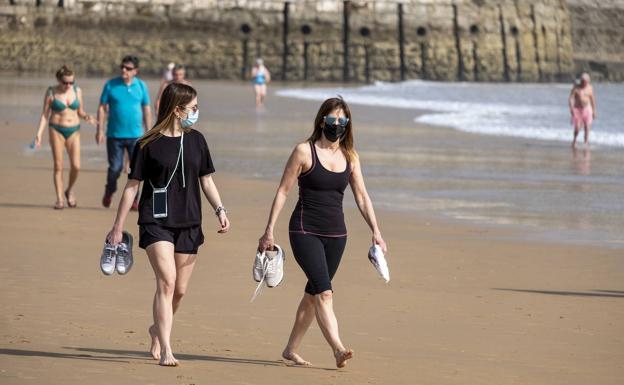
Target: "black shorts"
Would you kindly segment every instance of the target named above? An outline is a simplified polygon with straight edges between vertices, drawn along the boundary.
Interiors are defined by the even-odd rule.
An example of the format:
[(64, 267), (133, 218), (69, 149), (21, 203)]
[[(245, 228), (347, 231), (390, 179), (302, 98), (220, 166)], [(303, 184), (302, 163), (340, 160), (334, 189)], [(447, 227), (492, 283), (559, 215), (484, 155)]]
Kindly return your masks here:
[(290, 241), (294, 256), (297, 262), (300, 266), (308, 279), (308, 281), (305, 287), (305, 292), (312, 295), (316, 295), (329, 290), (333, 291), (331, 282), (337, 270), (347, 242), (347, 237), (328, 237), (309, 234), (301, 234), (290, 232)]
[(139, 227), (139, 247), (145, 249), (150, 245), (159, 241), (166, 241), (173, 244), (175, 253), (192, 254), (197, 254), (199, 246), (203, 244), (204, 240), (204, 236), (200, 225), (182, 228), (175, 228), (162, 226), (158, 224), (146, 224)]

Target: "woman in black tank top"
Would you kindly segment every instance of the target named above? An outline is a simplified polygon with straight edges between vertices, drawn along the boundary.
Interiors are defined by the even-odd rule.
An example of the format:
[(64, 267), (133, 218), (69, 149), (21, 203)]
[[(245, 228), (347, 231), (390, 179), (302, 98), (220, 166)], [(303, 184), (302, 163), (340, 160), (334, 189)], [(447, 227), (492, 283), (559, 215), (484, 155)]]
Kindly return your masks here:
[(284, 358), (300, 365), (311, 365), (297, 354), (297, 349), (315, 317), (324, 336), (331, 347), (338, 367), (344, 367), (353, 354), (353, 350), (346, 348), (340, 340), (337, 323), (332, 304), (333, 291), (331, 281), (336, 272), (346, 244), (347, 236), (342, 204), (346, 186), (350, 185), (359, 209), (372, 232), (372, 242), (379, 245), (385, 253), (386, 247), (377, 224), (372, 204), (364, 184), (359, 158), (353, 146), (351, 114), (347, 104), (342, 98), (329, 98), (321, 105), (314, 123), (314, 131), (307, 141), (296, 146), (289, 159), (273, 202), (265, 232), (259, 241), (258, 251), (274, 248), (273, 228), (290, 190), (297, 180), (299, 187), (299, 199), (290, 218), (289, 231), (291, 246), (296, 260), (308, 278), (304, 294), (297, 311), (293, 328), (287, 345), (282, 354)]

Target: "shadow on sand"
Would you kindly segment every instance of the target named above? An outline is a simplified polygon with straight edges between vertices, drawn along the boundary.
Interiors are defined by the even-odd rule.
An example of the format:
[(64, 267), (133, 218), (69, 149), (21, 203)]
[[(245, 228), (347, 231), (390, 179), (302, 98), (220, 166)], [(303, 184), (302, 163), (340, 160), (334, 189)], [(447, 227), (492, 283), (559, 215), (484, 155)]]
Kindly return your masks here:
[[(78, 352), (76, 353), (65, 353), (15, 349), (0, 349), (0, 355), (5, 355), (31, 357), (40, 357), (87, 360), (106, 362), (127, 363), (138, 360), (144, 360), (150, 363), (156, 363), (148, 352), (131, 350), (90, 348), (80, 347), (61, 347), (64, 349)], [(327, 370), (338, 370), (333, 368), (325, 368), (312, 366), (308, 367), (289, 365), (281, 360), (263, 360), (244, 358), (191, 354), (175, 353), (176, 358), (182, 361), (203, 361), (238, 364), (269, 366), (275, 366)]]
[(595, 297), (618, 298), (624, 298), (624, 291), (604, 290), (594, 290), (586, 292), (564, 291), (542, 290), (521, 289), (509, 288), (492, 288), (492, 290), (507, 291), (541, 294), (551, 295), (568, 296)]
[[(40, 204), (22, 203), (18, 203), (0, 202), (0, 208), (21, 208), (40, 209), (44, 209), (52, 211), (60, 211), (58, 210), (53, 210), (53, 204), (46, 205)], [(81, 210), (102, 211), (107, 209), (100, 207), (96, 207), (80, 206), (80, 203), (78, 206), (73, 208), (65, 207), (65, 210)]]

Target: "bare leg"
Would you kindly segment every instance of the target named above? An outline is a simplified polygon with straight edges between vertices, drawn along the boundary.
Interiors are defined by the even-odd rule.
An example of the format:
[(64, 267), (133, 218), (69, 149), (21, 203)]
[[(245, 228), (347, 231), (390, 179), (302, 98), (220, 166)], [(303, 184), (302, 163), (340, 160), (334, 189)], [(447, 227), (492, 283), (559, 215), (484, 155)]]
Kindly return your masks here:
[(153, 311), (154, 320), (154, 324), (160, 344), (160, 359), (159, 364), (165, 366), (177, 366), (178, 362), (173, 355), (170, 343), (170, 338), (173, 320), (173, 309), (172, 304), (175, 287), (176, 275), (176, 269), (174, 255), (174, 247), (172, 243), (164, 241), (159, 241), (148, 246), (146, 250), (151, 264), (156, 276), (156, 283), (157, 285)]
[(263, 106), (265, 102), (266, 94), (266, 88), (267, 88), (266, 84), (262, 84), (261, 86), (260, 84), (260, 93), (259, 91), (260, 99), (260, 105)]
[(63, 208), (64, 204), (63, 189), (63, 180), (62, 176), (63, 166), (63, 148), (65, 140), (62, 135), (52, 128), (49, 128), (49, 134), (50, 144), (52, 151), (54, 166), (53, 179), (55, 188), (56, 198), (55, 208)]
[(172, 305), (174, 314), (178, 309), (182, 299), (186, 293), (196, 260), (196, 254), (185, 254), (175, 253), (175, 259), (177, 279), (176, 279)]
[(304, 336), (315, 317), (316, 313), (314, 303), (314, 296), (313, 296), (305, 292), (297, 310), (295, 321), (289, 339), (288, 343), (282, 354), (282, 357), (293, 362), (297, 365), (312, 365), (296, 353), (297, 350)]
[(76, 206), (76, 201), (73, 192), (73, 188), (77, 179), (81, 165), (80, 156), (80, 132), (76, 132), (66, 140), (66, 147), (69, 155), (70, 161), (70, 170), (68, 187), (66, 191), (66, 195), (68, 200), (67, 204), (71, 207)]
[(336, 365), (340, 368), (346, 366), (346, 360), (352, 358), (354, 352), (350, 349), (346, 349), (342, 343), (339, 336), (338, 325), (333, 308), (333, 294), (331, 290), (327, 290), (315, 296), (314, 306), (315, 305), (317, 321), (325, 338), (333, 350), (336, 361)]
[(258, 84), (254, 85), (255, 96), (255, 100), (256, 108), (259, 108), (261, 105), (262, 104), (260, 91), (260, 85), (256, 85)]
[[(175, 253), (176, 275), (175, 288), (172, 303), (172, 310), (174, 315), (179, 307), (181, 300), (186, 292), (196, 259), (196, 254), (183, 254)], [(148, 331), (151, 339), (151, 345), (150, 352), (153, 358), (159, 360), (160, 358), (160, 343), (155, 323), (149, 327)], [(154, 297), (154, 309), (156, 306), (157, 294)]]
[(579, 128), (580, 127), (576, 126), (574, 128), (574, 134), (573, 138), (572, 147), (575, 148), (578, 134), (579, 134)]
[[(161, 349), (157, 331), (156, 324), (152, 324), (148, 329), (148, 332), (151, 340), (150, 353), (155, 360), (160, 360), (161, 355), (160, 354), (160, 349)], [(157, 296), (155, 293), (153, 301), (153, 309), (155, 309), (157, 305), (156, 304)], [(156, 318), (154, 315), (154, 319)]]
[(587, 124), (585, 124), (584, 127), (584, 145), (587, 146), (588, 144), (589, 135), (591, 127), (591, 125)]

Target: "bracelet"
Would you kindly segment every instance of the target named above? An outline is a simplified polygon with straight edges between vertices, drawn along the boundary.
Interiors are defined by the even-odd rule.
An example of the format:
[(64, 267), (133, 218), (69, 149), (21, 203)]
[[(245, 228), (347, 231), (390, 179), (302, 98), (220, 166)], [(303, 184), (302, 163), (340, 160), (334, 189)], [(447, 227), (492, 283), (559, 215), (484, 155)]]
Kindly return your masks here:
[(226, 214), (227, 214), (227, 210), (224, 206), (220, 205), (215, 210), (215, 215), (218, 216), (222, 212)]

